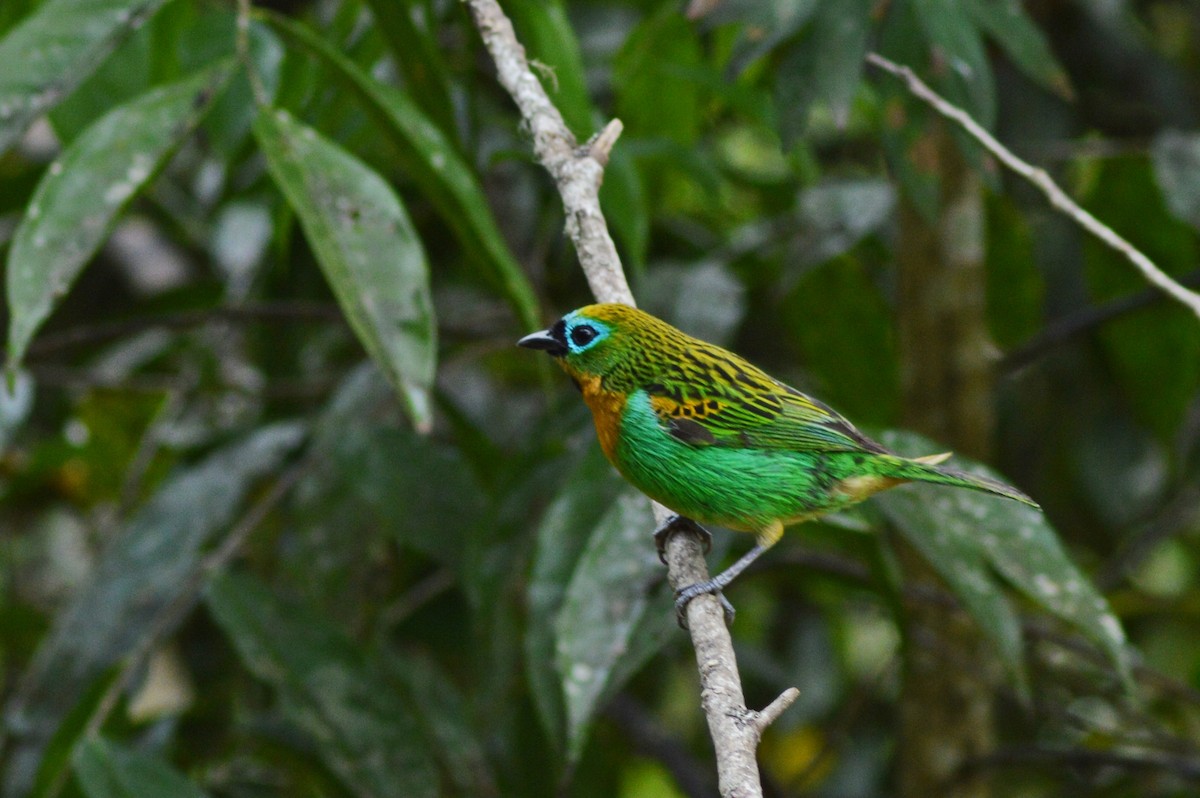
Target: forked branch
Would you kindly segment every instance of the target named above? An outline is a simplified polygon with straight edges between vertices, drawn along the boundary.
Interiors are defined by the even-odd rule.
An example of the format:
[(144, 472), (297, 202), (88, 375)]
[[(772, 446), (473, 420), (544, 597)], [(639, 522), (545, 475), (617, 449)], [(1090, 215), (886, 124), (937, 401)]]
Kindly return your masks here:
[[(614, 120), (581, 147), (532, 70), (510, 22), (496, 0), (466, 0), (486, 47), (496, 64), (498, 79), (513, 98), (530, 133), (536, 158), (554, 179), (564, 207), (567, 231), (596, 300), (635, 304), (600, 207), (599, 191), (611, 148), (621, 132), (621, 122)], [(760, 713), (746, 708), (731, 641), (719, 602), (711, 595), (703, 595), (688, 604), (688, 624), (700, 672), (702, 703), (714, 742), (721, 794), (727, 798), (749, 798), (762, 795), (755, 754), (761, 733), (799, 694), (793, 687)], [(666, 549), (669, 583), (673, 589), (709, 579), (699, 540), (689, 534), (677, 534), (670, 537)], [(660, 526), (671, 514), (664, 506), (654, 504), (655, 520)]]

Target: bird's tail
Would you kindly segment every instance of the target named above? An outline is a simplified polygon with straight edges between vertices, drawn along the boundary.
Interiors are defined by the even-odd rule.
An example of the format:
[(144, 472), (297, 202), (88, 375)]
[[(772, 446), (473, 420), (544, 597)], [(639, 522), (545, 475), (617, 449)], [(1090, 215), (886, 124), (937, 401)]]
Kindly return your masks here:
[(883, 455), (879, 458), (888, 462), (887, 476), (902, 481), (918, 481), (974, 489), (1015, 500), (1040, 510), (1039, 505), (1030, 497), (1016, 488), (994, 479), (938, 465), (950, 457), (950, 452), (938, 454), (909, 459), (898, 456)]

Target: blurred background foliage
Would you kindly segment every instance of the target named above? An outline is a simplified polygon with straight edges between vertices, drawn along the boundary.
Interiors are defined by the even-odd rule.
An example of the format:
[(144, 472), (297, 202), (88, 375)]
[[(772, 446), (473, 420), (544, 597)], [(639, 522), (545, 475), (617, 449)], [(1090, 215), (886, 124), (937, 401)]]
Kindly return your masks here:
[[(0, 401), (0, 788), (6, 796), (711, 796), (716, 786), (691, 649), (671, 616), (646, 501), (623, 486), (598, 454), (587, 413), (563, 377), (512, 341), (590, 298), (563, 229), (561, 205), (483, 51), (465, 6), (453, 0), (272, 0), (257, 7), (240, 40), (235, 7), (215, 0), (5, 0), (0, 5), (0, 253), (6, 258), (8, 370)], [(641, 304), (697, 335), (731, 346), (906, 450), (954, 447), (1000, 472), (1044, 503), (1045, 519), (972, 496), (904, 489), (855, 513), (800, 527), (728, 593), (740, 610), (733, 634), (751, 707), (796, 684), (801, 698), (766, 735), (761, 750), (766, 795), (1195, 795), (1200, 781), (1200, 324), (1147, 288), (1121, 258), (1081, 232), (862, 60), (872, 49), (911, 66), (1182, 281), (1200, 285), (1200, 7), (1188, 0), (711, 0), (691, 5), (653, 0), (506, 0), (503, 4), (566, 122), (583, 139), (614, 114), (626, 124), (602, 188), (605, 211)], [(720, 533), (713, 561), (746, 545)]]

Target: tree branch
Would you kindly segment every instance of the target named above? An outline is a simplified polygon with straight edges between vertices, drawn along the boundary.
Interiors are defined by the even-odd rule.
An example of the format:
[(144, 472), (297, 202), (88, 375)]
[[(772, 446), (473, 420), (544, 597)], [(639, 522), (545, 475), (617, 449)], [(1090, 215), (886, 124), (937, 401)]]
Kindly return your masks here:
[(516, 38), (511, 22), (495, 0), (468, 0), (477, 28), (496, 65), (498, 79), (514, 100), (532, 137), (535, 156), (555, 181), (564, 206), (567, 233), (576, 248), (581, 266), (597, 301), (635, 304), (600, 207), (599, 190), (608, 154), (622, 128), (619, 120), (613, 119), (600, 134), (580, 148), (561, 115), (530, 68), (524, 49)]
[[(1012, 373), (1028, 366), (1044, 355), (1050, 350), (1122, 316), (1153, 305), (1165, 299), (1164, 293), (1152, 288), (1148, 288), (1140, 292), (1109, 301), (1103, 304), (1085, 308), (1051, 322), (1035, 337), (1006, 353), (999, 363), (998, 370), (1003, 373)], [(1190, 287), (1200, 286), (1200, 269), (1179, 278), (1178, 283)]]
[(1002, 748), (964, 764), (963, 772), (992, 768), (1017, 767), (1025, 768), (1041, 764), (1059, 767), (1067, 766), (1092, 770), (1113, 767), (1129, 770), (1164, 770), (1192, 783), (1200, 782), (1200, 760), (1190, 756), (1155, 750), (1116, 750), (1050, 747), (1031, 744)]
[(1045, 170), (1031, 165), (1014, 154), (971, 117), (967, 112), (944, 99), (918, 77), (911, 68), (896, 63), (876, 53), (869, 53), (866, 59), (868, 63), (902, 79), (910, 93), (927, 104), (944, 117), (956, 123), (969, 135), (1007, 167), (1037, 187), (1049, 201), (1051, 205), (1108, 246), (1126, 257), (1148, 282), (1188, 308), (1200, 319), (1200, 295), (1186, 288), (1166, 274), (1148, 257), (1129, 242), (1076, 203), (1053, 180)]
[[(597, 301), (635, 304), (600, 207), (599, 192), (608, 155), (623, 127), (614, 119), (596, 136), (580, 147), (532, 70), (510, 22), (496, 0), (467, 0), (477, 28), (497, 68), (498, 79), (514, 100), (532, 137), (535, 157), (553, 177), (564, 206), (567, 233), (573, 243), (590, 287)], [(731, 641), (720, 605), (714, 596), (704, 595), (691, 602), (687, 609), (689, 628), (699, 667), (702, 703), (714, 743), (721, 795), (727, 798), (749, 798), (762, 795), (755, 753), (763, 729), (795, 699), (796, 691), (787, 691), (762, 713), (747, 709)], [(674, 534), (667, 543), (668, 582), (675, 589), (710, 578), (699, 541), (689, 534)], [(655, 520), (661, 524), (670, 516), (670, 510), (654, 504)]]

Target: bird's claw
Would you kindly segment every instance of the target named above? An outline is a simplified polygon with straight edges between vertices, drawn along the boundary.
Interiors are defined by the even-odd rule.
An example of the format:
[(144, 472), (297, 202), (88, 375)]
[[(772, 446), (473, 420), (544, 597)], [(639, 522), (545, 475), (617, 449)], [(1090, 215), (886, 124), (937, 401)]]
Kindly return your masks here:
[(653, 533), (660, 562), (666, 565), (666, 546), (672, 534), (682, 531), (690, 531), (702, 540), (703, 554), (707, 555), (712, 549), (712, 536), (710, 532), (691, 519), (673, 513)]
[(727, 626), (732, 625), (737, 611), (721, 591), (722, 586), (713, 580), (685, 586), (676, 591), (675, 609), (677, 621), (680, 627), (685, 630), (689, 628), (687, 620), (687, 607), (693, 599), (701, 595), (708, 594), (713, 595), (720, 603), (724, 613), (724, 618)]
[[(712, 594), (718, 599), (722, 607), (727, 626), (733, 622), (735, 611), (732, 605), (721, 591), (723, 584), (713, 580), (687, 586), (676, 591), (675, 609), (677, 621), (682, 629), (688, 630), (686, 611), (687, 606), (695, 597), (705, 594)], [(699, 538), (706, 556), (712, 549), (712, 534), (693, 520), (673, 513), (654, 533), (654, 537), (659, 558), (663, 565), (667, 564), (666, 555), (666, 547), (671, 536), (677, 532), (686, 531), (691, 532)]]

